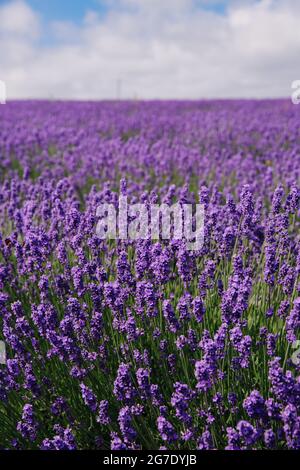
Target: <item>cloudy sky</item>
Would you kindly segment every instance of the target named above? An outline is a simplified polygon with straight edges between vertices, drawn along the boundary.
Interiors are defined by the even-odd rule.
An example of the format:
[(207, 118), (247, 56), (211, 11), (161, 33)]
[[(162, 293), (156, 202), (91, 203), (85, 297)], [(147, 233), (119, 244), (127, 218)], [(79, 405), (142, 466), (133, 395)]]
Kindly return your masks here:
[(0, 79), (6, 82), (8, 98), (69, 98), (73, 99), (136, 98), (152, 99), (159, 98), (279, 97), (290, 96), (292, 80), (300, 79), (300, 0), (46, 0), (0, 0)]

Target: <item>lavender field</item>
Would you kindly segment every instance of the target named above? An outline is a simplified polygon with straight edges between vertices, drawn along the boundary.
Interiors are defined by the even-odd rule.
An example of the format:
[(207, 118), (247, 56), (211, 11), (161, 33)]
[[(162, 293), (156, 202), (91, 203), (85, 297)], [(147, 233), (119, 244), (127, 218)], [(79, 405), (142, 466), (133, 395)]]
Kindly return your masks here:
[[(0, 108), (0, 339), (3, 348), (0, 369), (0, 448), (5, 449), (200, 449), (300, 449), (300, 378), (299, 374), (300, 326), (300, 110), (287, 100), (260, 101), (137, 102), (10, 102)], [(202, 203), (205, 209), (204, 243), (200, 250), (188, 251), (184, 240), (171, 239), (119, 240), (102, 239), (96, 234), (97, 208), (102, 202), (117, 205), (120, 191), (132, 203)]]

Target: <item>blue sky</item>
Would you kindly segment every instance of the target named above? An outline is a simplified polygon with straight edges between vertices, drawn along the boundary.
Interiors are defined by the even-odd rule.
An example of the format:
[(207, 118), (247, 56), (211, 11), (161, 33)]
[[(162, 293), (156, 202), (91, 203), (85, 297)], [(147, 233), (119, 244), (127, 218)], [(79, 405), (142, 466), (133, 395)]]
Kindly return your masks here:
[[(84, 15), (87, 10), (96, 10), (104, 15), (109, 9), (108, 2), (97, 0), (29, 0), (28, 3), (35, 9), (41, 13), (46, 20), (71, 20), (77, 23), (81, 22)], [(198, 2), (200, 8), (217, 12), (223, 14), (226, 8), (227, 1), (215, 1), (211, 0), (204, 3), (202, 2)], [(0, 3), (3, 3), (8, 0), (1, 0)], [(195, 2), (197, 5), (197, 0)]]
[(300, 78), (298, 50), (300, 50), (300, 4), (299, 0), (29, 0), (0, 0), (0, 80), (5, 81), (9, 98), (44, 98), (99, 99), (116, 98), (119, 82), (122, 98), (164, 99), (205, 98), (275, 97), (290, 96), (292, 82)]
[[(45, 22), (59, 21), (71, 21), (79, 25), (82, 21), (87, 11), (97, 11), (99, 14), (104, 16), (110, 9), (108, 1), (96, 0), (27, 0), (27, 4), (31, 6), (33, 10), (39, 12)], [(195, 6), (204, 10), (213, 11), (221, 15), (225, 13), (227, 6), (229, 2), (225, 0), (210, 0), (204, 1), (195, 0)], [(9, 0), (0, 0), (0, 5), (9, 3)], [(139, 0), (142, 2), (146, 0)]]
[(28, 0), (28, 4), (34, 9), (40, 13), (46, 21), (58, 21), (56, 20), (65, 21), (72, 21), (78, 24), (81, 22), (87, 10), (96, 10), (104, 15), (107, 10), (107, 3), (95, 0)]

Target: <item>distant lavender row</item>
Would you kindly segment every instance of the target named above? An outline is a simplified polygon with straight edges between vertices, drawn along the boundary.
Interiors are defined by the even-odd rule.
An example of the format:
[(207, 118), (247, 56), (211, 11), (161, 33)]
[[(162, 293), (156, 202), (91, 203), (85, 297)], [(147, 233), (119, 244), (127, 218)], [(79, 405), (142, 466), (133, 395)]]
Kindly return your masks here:
[[(6, 364), (0, 364), (0, 447), (22, 449), (245, 449), (300, 448), (300, 386), (297, 350), (300, 333), (300, 188), (300, 109), (287, 101), (204, 101), (200, 102), (81, 102), (10, 102), (0, 108), (0, 339), (6, 346)], [(118, 205), (120, 191), (131, 203), (200, 204), (205, 206), (204, 244), (200, 250), (188, 251), (183, 240), (102, 240), (96, 235), (97, 207), (104, 203)]]

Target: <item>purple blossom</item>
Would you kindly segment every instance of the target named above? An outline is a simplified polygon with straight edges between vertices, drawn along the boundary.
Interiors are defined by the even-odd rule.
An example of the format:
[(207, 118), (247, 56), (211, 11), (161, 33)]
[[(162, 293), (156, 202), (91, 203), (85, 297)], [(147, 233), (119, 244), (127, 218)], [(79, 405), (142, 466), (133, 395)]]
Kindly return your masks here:
[(177, 441), (178, 437), (178, 436), (172, 424), (163, 416), (159, 416), (157, 419), (157, 427), (163, 441), (170, 443)]
[(97, 408), (97, 401), (96, 397), (90, 388), (85, 385), (85, 384), (82, 383), (80, 384), (81, 394), (85, 404), (89, 407), (92, 412), (95, 413)]

